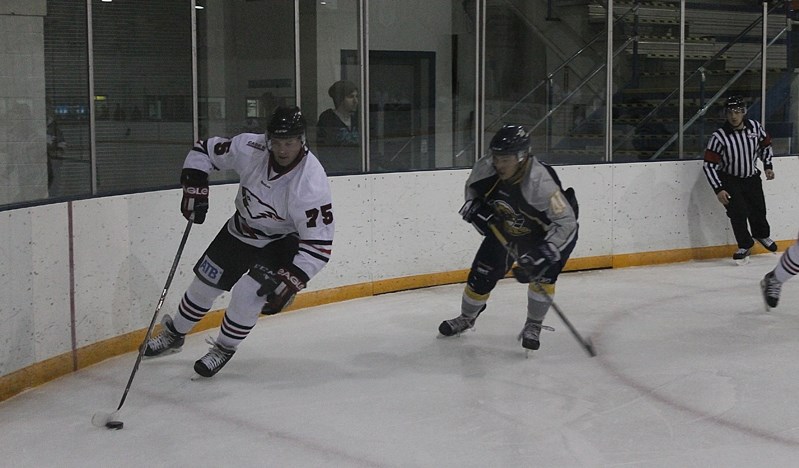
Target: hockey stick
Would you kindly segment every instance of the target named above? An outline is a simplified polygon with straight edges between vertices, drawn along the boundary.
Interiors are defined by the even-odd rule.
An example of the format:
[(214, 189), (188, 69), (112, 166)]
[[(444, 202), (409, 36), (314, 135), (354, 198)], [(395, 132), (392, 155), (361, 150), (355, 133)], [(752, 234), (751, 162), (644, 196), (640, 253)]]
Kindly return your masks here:
[(111, 413), (98, 412), (93, 415), (92, 420), (92, 424), (98, 427), (107, 427), (111, 429), (122, 429), (123, 423), (115, 418), (124, 404), (141, 361), (146, 348), (146, 344), (150, 337), (152, 332), (159, 312), (163, 304), (177, 267), (193, 223), (193, 221), (189, 219), (185, 229), (161, 295), (150, 323), (144, 338), (139, 348), (138, 354), (123, 394), (116, 410)]
[[(575, 338), (590, 357), (595, 357), (596, 353), (592, 342), (590, 338), (586, 339), (582, 337), (552, 298), (544, 289), (539, 282), (534, 280), (532, 283), (538, 292), (546, 297), (552, 307), (556, 312)], [(510, 246), (507, 240), (495, 224), (489, 222), (489, 227), (495, 237), (503, 246), (513, 259), (518, 262), (517, 255)]]

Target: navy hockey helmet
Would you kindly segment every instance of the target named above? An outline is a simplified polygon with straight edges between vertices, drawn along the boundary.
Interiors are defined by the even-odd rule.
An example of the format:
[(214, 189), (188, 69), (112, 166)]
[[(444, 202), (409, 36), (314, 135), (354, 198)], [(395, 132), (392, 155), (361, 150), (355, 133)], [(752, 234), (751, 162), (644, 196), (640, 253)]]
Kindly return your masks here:
[(728, 97), (725, 103), (725, 110), (736, 110), (741, 112), (745, 114), (747, 110), (746, 104), (741, 96), (732, 96)]
[(494, 136), (489, 145), (489, 149), (492, 155), (517, 155), (519, 161), (523, 160), (529, 153), (531, 144), (531, 140), (529, 134), (522, 125), (504, 125)]
[(267, 126), (267, 138), (273, 138), (304, 137), (306, 129), (306, 121), (299, 107), (295, 106), (290, 106), (286, 107), (277, 107), (274, 111), (272, 116)]

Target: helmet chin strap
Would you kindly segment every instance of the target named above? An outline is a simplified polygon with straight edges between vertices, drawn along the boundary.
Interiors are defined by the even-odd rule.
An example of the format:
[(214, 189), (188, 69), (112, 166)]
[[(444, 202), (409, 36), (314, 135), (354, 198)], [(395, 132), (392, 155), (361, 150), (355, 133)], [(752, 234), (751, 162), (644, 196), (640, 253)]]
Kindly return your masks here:
[(516, 170), (506, 181), (513, 182), (519, 180), (523, 177), (524, 171), (529, 160), (529, 152), (525, 151), (523, 152), (519, 152), (517, 156), (519, 163)]

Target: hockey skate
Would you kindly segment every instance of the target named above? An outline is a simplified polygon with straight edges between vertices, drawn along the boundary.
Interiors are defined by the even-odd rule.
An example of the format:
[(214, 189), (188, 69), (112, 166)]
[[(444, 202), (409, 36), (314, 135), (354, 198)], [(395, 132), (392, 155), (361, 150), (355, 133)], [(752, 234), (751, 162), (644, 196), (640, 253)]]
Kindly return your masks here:
[(778, 245), (771, 239), (767, 237), (768, 238), (756, 238), (755, 240), (759, 243), (767, 250), (770, 252), (776, 252), (778, 249)]
[(780, 296), (782, 283), (778, 281), (772, 271), (766, 274), (760, 283), (760, 284), (767, 312), (771, 308), (777, 307)]
[(144, 353), (144, 357), (155, 357), (167, 354), (180, 352), (185, 340), (185, 335), (179, 334), (175, 329), (171, 317), (166, 313), (162, 318), (161, 322), (162, 328), (160, 332), (157, 336), (151, 338), (147, 341)]
[(523, 348), (527, 350), (538, 350), (540, 347), (540, 335), (542, 328), (542, 322), (529, 319), (528, 318), (523, 328), (518, 337), (521, 342)]
[(227, 348), (217, 343), (210, 338), (205, 341), (212, 346), (207, 354), (195, 362), (194, 367), (195, 372), (204, 377), (212, 377), (231, 359), (236, 350)]
[(732, 257), (738, 265), (745, 265), (749, 263), (750, 259), (751, 248), (749, 249), (739, 248), (733, 255)]
[(455, 318), (443, 321), (439, 327), (439, 333), (443, 336), (448, 337), (461, 334), (463, 332), (469, 329), (473, 329), (477, 318), (483, 310), (487, 307), (484, 305), (477, 313), (474, 317), (469, 317), (462, 314)]

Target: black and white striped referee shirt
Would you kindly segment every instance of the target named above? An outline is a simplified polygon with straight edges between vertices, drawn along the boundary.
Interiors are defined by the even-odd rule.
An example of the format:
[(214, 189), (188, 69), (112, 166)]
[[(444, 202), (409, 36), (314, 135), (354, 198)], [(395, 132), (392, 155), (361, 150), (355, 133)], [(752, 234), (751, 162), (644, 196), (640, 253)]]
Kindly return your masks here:
[(705, 151), (703, 170), (715, 194), (724, 189), (719, 176), (719, 172), (742, 178), (746, 178), (760, 174), (756, 164), (758, 158), (762, 160), (764, 169), (772, 169), (772, 162), (773, 150), (771, 144), (771, 138), (759, 122), (744, 118), (744, 129), (736, 130), (727, 122), (712, 134)]

